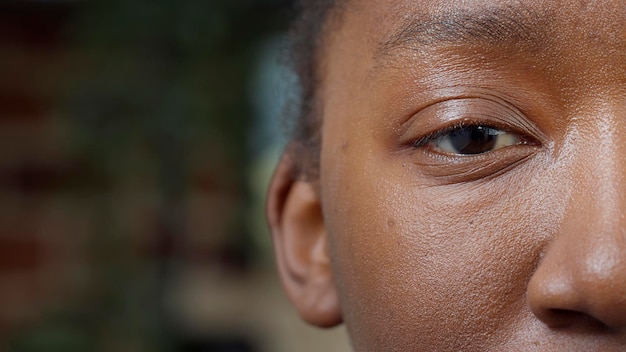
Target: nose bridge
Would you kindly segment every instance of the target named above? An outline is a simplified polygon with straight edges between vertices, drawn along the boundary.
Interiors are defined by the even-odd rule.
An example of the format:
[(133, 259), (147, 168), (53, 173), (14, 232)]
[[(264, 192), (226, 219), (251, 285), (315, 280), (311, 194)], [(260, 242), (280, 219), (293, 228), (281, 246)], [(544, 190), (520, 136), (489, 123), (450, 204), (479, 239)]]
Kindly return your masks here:
[(593, 274), (599, 278), (609, 278), (618, 271), (625, 286), (626, 284), (626, 168), (626, 115), (620, 108), (597, 109), (584, 136), (575, 148), (577, 152), (572, 173), (577, 185), (569, 201), (562, 226), (561, 235), (570, 238), (568, 245), (580, 246), (576, 251), (575, 266), (583, 273)]
[[(607, 123), (597, 127), (597, 138), (596, 148), (576, 148), (582, 152), (576, 163), (575, 170), (572, 174), (575, 179), (576, 187), (571, 194), (561, 228), (555, 241), (563, 242), (555, 245), (565, 248), (567, 266), (573, 270), (572, 280), (578, 281), (579, 290), (588, 290), (591, 295), (595, 289), (611, 288), (617, 293), (626, 294), (626, 178), (624, 174), (626, 167), (626, 134), (618, 132), (622, 129)], [(613, 294), (604, 291), (602, 295)], [(615, 291), (619, 285), (622, 289)], [(594, 133), (590, 137), (595, 140)], [(585, 143), (586, 146), (594, 143)]]
[(576, 214), (582, 212), (579, 216), (585, 221), (585, 227), (593, 227), (586, 230), (587, 237), (591, 232), (601, 236), (622, 237), (626, 229), (626, 174), (626, 111), (622, 108), (606, 108), (597, 110), (589, 120), (589, 125), (585, 130), (579, 132), (579, 136), (584, 136), (576, 145), (575, 167), (572, 175), (575, 180), (576, 188), (568, 205), (568, 213)]
[[(544, 256), (529, 284), (528, 299), (530, 307), (537, 317), (549, 325), (566, 325), (572, 322), (572, 317), (584, 315), (610, 328), (626, 331), (626, 215), (626, 178), (624, 174), (626, 163), (626, 121), (620, 121), (614, 111), (611, 115), (606, 113), (589, 121), (572, 136), (573, 145), (568, 176), (573, 178), (575, 186), (567, 201), (566, 211), (559, 230), (545, 251)], [(579, 314), (562, 314), (574, 312)]]

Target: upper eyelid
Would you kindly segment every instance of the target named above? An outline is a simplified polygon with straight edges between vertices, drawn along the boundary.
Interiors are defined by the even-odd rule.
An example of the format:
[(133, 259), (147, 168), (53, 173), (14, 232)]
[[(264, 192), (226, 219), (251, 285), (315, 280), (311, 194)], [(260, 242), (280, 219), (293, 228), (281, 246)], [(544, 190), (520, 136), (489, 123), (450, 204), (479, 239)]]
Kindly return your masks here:
[(404, 140), (403, 144), (407, 143), (413, 145), (421, 140), (459, 124), (472, 125), (481, 125), (527, 136), (541, 144), (548, 144), (550, 140), (521, 110), (504, 98), (494, 94), (480, 93), (482, 94), (472, 94), (452, 96), (445, 99), (439, 99), (423, 106), (400, 126), (400, 137)]
[[(441, 90), (441, 93), (437, 93), (437, 89), (434, 95), (441, 95), (427, 103), (420, 106), (413, 115), (407, 117), (400, 125), (408, 124), (415, 116), (420, 114), (420, 112), (434, 108), (443, 105), (470, 102), (479, 100), (496, 104), (506, 108), (515, 114), (524, 115), (524, 113), (514, 104), (510, 103), (508, 97), (501, 96), (495, 92), (485, 91), (482, 89), (476, 89), (469, 87), (458, 86), (460, 87), (453, 87), (461, 91), (456, 91), (451, 88)], [(475, 91), (477, 93), (463, 93), (465, 89)], [(450, 89), (450, 93), (446, 91)]]

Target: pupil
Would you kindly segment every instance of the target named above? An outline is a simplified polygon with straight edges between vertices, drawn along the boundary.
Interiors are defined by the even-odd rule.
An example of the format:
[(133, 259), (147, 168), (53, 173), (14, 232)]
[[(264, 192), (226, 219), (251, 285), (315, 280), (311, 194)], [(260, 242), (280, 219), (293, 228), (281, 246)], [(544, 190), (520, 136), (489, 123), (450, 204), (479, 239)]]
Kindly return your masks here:
[(482, 126), (470, 126), (452, 132), (450, 136), (450, 141), (459, 154), (478, 154), (490, 151), (495, 146), (497, 135), (497, 130)]

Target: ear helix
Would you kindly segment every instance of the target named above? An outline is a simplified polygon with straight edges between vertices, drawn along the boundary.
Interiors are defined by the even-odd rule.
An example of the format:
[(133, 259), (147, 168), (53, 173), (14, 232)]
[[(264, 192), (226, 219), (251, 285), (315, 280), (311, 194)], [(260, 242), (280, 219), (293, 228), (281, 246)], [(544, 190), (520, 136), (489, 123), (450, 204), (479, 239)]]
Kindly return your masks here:
[(342, 322), (339, 306), (339, 302), (333, 279), (332, 270), (329, 257), (326, 233), (319, 195), (312, 183), (294, 179), (292, 164), (288, 156), (283, 156), (271, 183), (268, 196), (267, 211), (268, 222), (272, 233), (278, 268), (285, 291), (303, 319), (312, 324), (324, 327), (337, 325)]

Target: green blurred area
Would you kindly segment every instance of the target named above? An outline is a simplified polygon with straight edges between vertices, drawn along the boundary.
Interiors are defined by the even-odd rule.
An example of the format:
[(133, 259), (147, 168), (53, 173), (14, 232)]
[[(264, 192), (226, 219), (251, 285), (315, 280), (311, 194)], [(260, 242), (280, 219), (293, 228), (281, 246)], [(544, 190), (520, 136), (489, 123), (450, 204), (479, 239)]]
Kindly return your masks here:
[[(183, 271), (199, 268), (220, 277), (247, 277), (259, 263), (268, 264), (267, 242), (253, 232), (265, 233), (261, 212), (263, 188), (273, 161), (267, 156), (278, 148), (275, 140), (250, 143), (258, 128), (275, 128), (259, 119), (258, 90), (272, 88), (254, 80), (263, 75), (263, 60), (276, 54), (276, 43), (287, 27), (289, 1), (269, 0), (246, 1), (98, 0), (90, 1), (19, 1), (0, 4), (3, 19), (0, 58), (5, 76), (21, 83), (5, 83), (1, 91), (11, 99), (16, 91), (37, 108), (37, 118), (7, 118), (27, 110), (1, 111), (3, 131), (20, 130), (25, 148), (15, 148), (11, 158), (0, 159), (1, 172), (16, 176), (2, 188), (4, 203), (15, 205), (20, 218), (31, 219), (32, 223), (0, 225), (0, 232), (17, 233), (17, 228), (33, 229), (33, 242), (43, 241), (43, 253), (65, 253), (45, 256), (64, 263), (60, 265), (37, 259), (35, 282), (43, 298), (32, 304), (28, 318), (3, 324), (7, 351), (220, 351), (230, 345), (234, 351), (258, 351), (253, 342), (237, 331), (227, 337), (212, 325), (202, 327), (207, 334), (192, 332), (180, 323), (169, 301)], [(70, 224), (53, 228), (37, 222), (40, 217)], [(25, 182), (23, 170), (33, 169), (33, 181)], [(62, 268), (42, 280), (49, 267)], [(7, 235), (5, 242), (24, 241)], [(14, 292), (17, 297), (23, 288), (19, 285)], [(35, 216), (29, 215), (33, 208), (39, 209)]]

